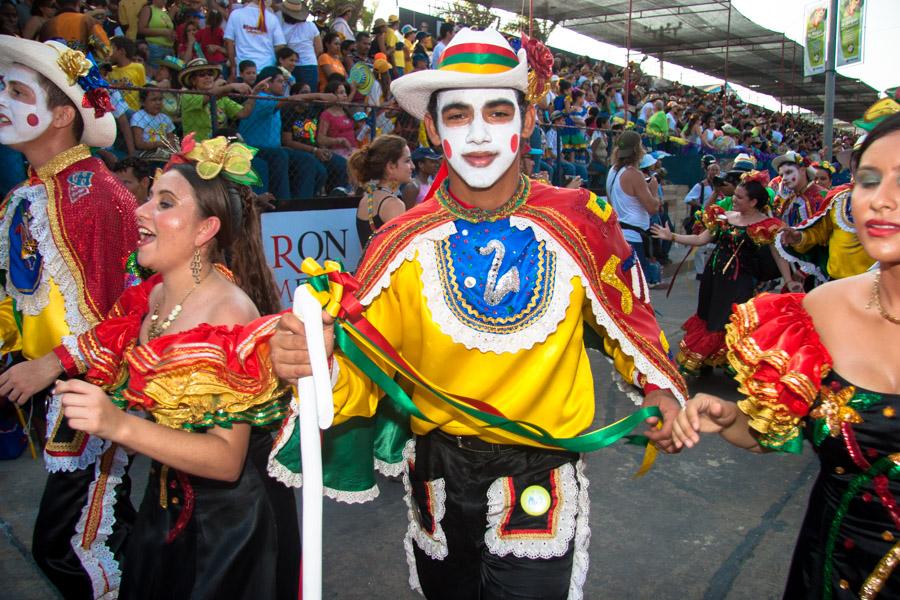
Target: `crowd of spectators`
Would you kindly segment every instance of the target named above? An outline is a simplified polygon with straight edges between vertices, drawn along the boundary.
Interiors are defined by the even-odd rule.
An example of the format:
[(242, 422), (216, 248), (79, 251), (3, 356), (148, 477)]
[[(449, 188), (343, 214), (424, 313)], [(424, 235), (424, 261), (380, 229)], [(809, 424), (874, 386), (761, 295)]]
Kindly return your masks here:
[[(199, 141), (217, 132), (238, 135), (260, 150), (255, 160), (265, 188), (279, 198), (301, 198), (324, 193), (349, 192), (355, 181), (348, 180), (347, 159), (353, 150), (381, 135), (394, 133), (406, 139), (412, 149), (429, 146), (422, 125), (398, 108), (390, 93), (390, 81), (407, 73), (438, 67), (442, 51), (462, 25), (443, 22), (433, 34), (427, 24), (402, 23), (397, 16), (375, 20), (371, 27), (360, 31), (352, 3), (329, 12), (324, 6), (291, 0), (261, 7), (259, 0), (235, 4), (210, 0), (96, 0), (84, 7), (79, 0), (3, 0), (0, 21), (3, 33), (38, 39), (60, 38), (73, 48), (89, 51), (118, 92), (113, 94), (120, 134), (116, 146), (105, 151), (109, 163), (127, 157), (156, 162), (167, 160), (177, 136), (192, 132)], [(818, 161), (822, 152), (822, 126), (796, 114), (771, 112), (744, 102), (736, 94), (714, 93), (648, 76), (636, 62), (628, 67), (557, 53), (549, 90), (538, 106), (538, 126), (530, 141), (529, 159), (533, 169), (558, 185), (577, 184), (603, 189), (614, 138), (628, 128), (642, 134), (645, 146), (670, 153), (749, 154), (761, 160), (793, 150)], [(852, 147), (853, 137), (837, 135), (835, 152)]]

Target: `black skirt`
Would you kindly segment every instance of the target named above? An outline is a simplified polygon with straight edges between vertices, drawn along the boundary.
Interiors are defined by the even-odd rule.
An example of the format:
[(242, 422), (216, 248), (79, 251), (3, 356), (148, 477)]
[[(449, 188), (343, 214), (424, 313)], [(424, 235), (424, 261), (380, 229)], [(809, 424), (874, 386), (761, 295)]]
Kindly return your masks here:
[[(150, 471), (148, 486), (127, 544), (122, 565), (121, 599), (195, 600), (225, 598), (271, 598), (296, 599), (298, 594), (300, 543), (293, 492), (270, 478), (266, 472), (266, 461), (273, 442), (267, 431), (253, 427), (243, 473), (236, 482), (223, 482), (179, 474), (154, 461)], [(191, 495), (193, 500), (192, 513), (174, 539), (167, 541)]]

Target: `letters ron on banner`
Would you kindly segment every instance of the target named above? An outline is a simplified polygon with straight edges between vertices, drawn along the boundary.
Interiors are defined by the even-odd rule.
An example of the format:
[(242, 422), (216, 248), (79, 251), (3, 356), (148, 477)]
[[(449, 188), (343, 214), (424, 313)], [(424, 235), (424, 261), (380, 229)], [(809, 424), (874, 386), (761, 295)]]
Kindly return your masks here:
[(863, 58), (863, 49), (865, 34), (865, 4), (867, 0), (840, 0), (839, 5), (837, 32), (838, 30), (837, 66), (841, 66), (861, 62)]
[(305, 279), (299, 267), (305, 257), (313, 257), (321, 264), (328, 259), (342, 262), (348, 271), (354, 271), (361, 257), (361, 245), (359, 241), (355, 223), (356, 214), (355, 201), (352, 208), (334, 208), (322, 210), (304, 210), (271, 212), (262, 214), (262, 235), (267, 262), (273, 269), (284, 308), (291, 307), (294, 289)]
[(804, 76), (808, 77), (820, 74), (824, 72), (826, 64), (827, 34), (828, 28), (828, 0), (819, 0), (806, 5), (804, 11), (805, 50), (804, 55)]

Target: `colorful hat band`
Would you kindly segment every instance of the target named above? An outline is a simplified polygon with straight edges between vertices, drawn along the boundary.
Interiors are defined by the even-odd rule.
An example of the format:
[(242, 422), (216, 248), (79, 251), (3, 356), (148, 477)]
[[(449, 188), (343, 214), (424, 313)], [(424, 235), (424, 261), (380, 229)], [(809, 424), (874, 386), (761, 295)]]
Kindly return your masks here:
[(492, 44), (472, 43), (463, 43), (446, 48), (441, 58), (438, 69), (475, 74), (493, 74), (505, 72), (513, 69), (519, 65), (518, 57), (509, 49)]

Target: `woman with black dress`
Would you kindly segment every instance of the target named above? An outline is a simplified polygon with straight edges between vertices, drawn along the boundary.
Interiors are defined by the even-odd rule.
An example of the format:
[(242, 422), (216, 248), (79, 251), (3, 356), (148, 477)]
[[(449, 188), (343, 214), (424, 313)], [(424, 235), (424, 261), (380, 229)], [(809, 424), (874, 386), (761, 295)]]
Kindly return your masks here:
[(374, 140), (371, 144), (354, 152), (348, 160), (348, 169), (351, 176), (358, 186), (362, 186), (363, 194), (356, 214), (356, 223), (360, 242), (364, 248), (369, 240), (382, 225), (405, 211), (406, 207), (399, 195), (401, 186), (410, 182), (412, 177), (413, 165), (409, 148), (405, 140), (397, 135), (382, 135)]
[(776, 278), (780, 275), (793, 286), (789, 265), (774, 251), (771, 245), (776, 234), (783, 226), (781, 221), (767, 214), (769, 195), (765, 188), (768, 176), (765, 172), (753, 171), (744, 175), (733, 196), (733, 211), (727, 211), (715, 203), (709, 205), (703, 215), (704, 231), (696, 235), (675, 234), (668, 227), (652, 226), (651, 233), (656, 238), (694, 246), (702, 246), (708, 243), (716, 244), (706, 263), (701, 279), (697, 312), (681, 326), (685, 333), (676, 359), (683, 373), (696, 376), (702, 368), (725, 365), (725, 326), (729, 318), (733, 304), (745, 302), (751, 298), (758, 281)]
[(689, 400), (673, 426), (673, 439), (677, 447), (696, 445), (700, 432), (718, 432), (732, 444), (754, 451), (801, 452), (804, 438), (812, 442), (821, 464), (793, 556), (784, 595), (785, 599), (900, 599), (900, 506), (900, 290), (900, 115), (894, 115), (872, 130), (853, 158), (858, 161), (851, 214), (863, 249), (879, 263), (877, 270), (827, 283), (806, 294), (762, 295), (737, 308), (728, 327), (728, 356), (745, 399), (736, 404), (702, 393)]
[(250, 167), (252, 149), (221, 137), (194, 144), (191, 137), (154, 182), (151, 198), (138, 209), (138, 263), (156, 274), (122, 294), (107, 320), (35, 361), (37, 376), (84, 375), (84, 380), (57, 381), (50, 410), (62, 410), (71, 427), (152, 458), (147, 488), (121, 562), (120, 599), (297, 598), (300, 552), (293, 493), (270, 479), (265, 469), (273, 438), (264, 426), (281, 421), (287, 410), (285, 394), (271, 368), (267, 341), (275, 329), (279, 316), (259, 317), (280, 311), (278, 294), (262, 250), (257, 199), (248, 186), (259, 182)]

